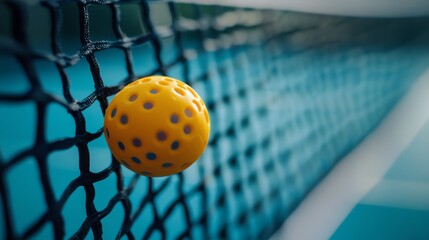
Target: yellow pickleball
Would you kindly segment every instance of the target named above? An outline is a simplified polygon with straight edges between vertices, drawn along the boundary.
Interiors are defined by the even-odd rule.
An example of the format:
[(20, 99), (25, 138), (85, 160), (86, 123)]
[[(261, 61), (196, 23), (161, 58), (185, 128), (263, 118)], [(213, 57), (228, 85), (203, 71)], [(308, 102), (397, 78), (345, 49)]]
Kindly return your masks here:
[(117, 160), (123, 165), (134, 172), (150, 177), (171, 175), (185, 170), (200, 157), (207, 145), (210, 131), (210, 118), (205, 104), (200, 96), (188, 85), (176, 79), (163, 76), (150, 76), (138, 80), (124, 87), (113, 99), (107, 108), (104, 120), (104, 131), (106, 140), (111, 151)]

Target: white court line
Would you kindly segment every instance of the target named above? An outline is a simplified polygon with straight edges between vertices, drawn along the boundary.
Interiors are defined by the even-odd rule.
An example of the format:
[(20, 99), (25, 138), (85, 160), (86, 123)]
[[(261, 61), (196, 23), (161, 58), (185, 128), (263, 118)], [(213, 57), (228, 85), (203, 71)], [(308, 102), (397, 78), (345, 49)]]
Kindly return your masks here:
[(257, 8), (268, 9), (277, 9), (314, 13), (339, 15), (348, 16), (359, 16), (382, 17), (400, 17), (423, 16), (429, 15), (429, 2), (426, 0), (346, 0), (264, 0), (179, 0), (182, 2), (186, 2), (202, 4), (208, 4)]
[(419, 131), (429, 119), (429, 68), (414, 84), (404, 97), (382, 122), (378, 128), (372, 133), (358, 146), (335, 166), (333, 170), (314, 188), (287, 220), (279, 231), (271, 239), (308, 240), (329, 239), (335, 231), (359, 201), (377, 184), (404, 149), (408, 146)]

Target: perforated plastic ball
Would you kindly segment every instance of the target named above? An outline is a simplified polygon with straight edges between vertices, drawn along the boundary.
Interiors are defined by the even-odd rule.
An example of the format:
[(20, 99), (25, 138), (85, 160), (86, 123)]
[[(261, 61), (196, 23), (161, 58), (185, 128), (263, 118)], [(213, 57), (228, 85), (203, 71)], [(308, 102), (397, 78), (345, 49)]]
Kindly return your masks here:
[(208, 111), (201, 97), (188, 85), (176, 79), (162, 76), (150, 76), (138, 80), (124, 87), (113, 99), (107, 108), (104, 120), (104, 131), (107, 143), (116, 159), (123, 165), (134, 172), (150, 177), (171, 175), (183, 171), (196, 161), (203, 152), (207, 144), (210, 130), (210, 121)]

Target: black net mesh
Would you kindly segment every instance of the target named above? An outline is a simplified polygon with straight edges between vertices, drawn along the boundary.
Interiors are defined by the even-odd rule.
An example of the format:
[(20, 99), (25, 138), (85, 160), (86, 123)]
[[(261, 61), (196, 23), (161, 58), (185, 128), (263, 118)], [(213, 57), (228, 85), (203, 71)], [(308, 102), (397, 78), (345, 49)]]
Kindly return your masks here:
[[(5, 239), (89, 238), (198, 239), (266, 239), (277, 229), (306, 194), (335, 164), (372, 130), (426, 66), (427, 60), (421, 49), (427, 50), (425, 42), (427, 19), (392, 20), (343, 18), (289, 13), (280, 11), (245, 9), (164, 2), (128, 1), (51, 1), (47, 0), (21, 1), (1, 1), (0, 49), (2, 70), (0, 98), (1, 122), (0, 182), (2, 223), (1, 233)], [(206, 101), (212, 120), (212, 131), (208, 148), (199, 161), (183, 173), (163, 178), (148, 178), (133, 174), (118, 164), (112, 157), (102, 136), (102, 119), (109, 100), (125, 85), (139, 78), (154, 74), (168, 75), (183, 80), (195, 88)]]

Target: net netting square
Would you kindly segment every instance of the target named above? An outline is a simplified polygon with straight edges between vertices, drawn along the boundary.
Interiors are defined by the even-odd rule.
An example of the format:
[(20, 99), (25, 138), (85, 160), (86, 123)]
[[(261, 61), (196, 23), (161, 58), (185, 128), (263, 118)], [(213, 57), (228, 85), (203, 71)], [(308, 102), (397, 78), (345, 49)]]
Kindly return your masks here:
[[(23, 1), (5, 0), (0, 3), (0, 153), (1, 233), (4, 239), (55, 238), (136, 239), (266, 239), (278, 228), (310, 190), (321, 180), (338, 161), (372, 131), (428, 64), (428, 19), (364, 19), (313, 15), (273, 10), (264, 10), (152, 1), (42, 0)], [(112, 156), (102, 135), (103, 114), (112, 96), (127, 84), (139, 78), (154, 74), (171, 76), (185, 81), (197, 90), (205, 100), (211, 116), (212, 128), (209, 145), (200, 160), (186, 171), (170, 177), (150, 178), (134, 174), (120, 165)]]

